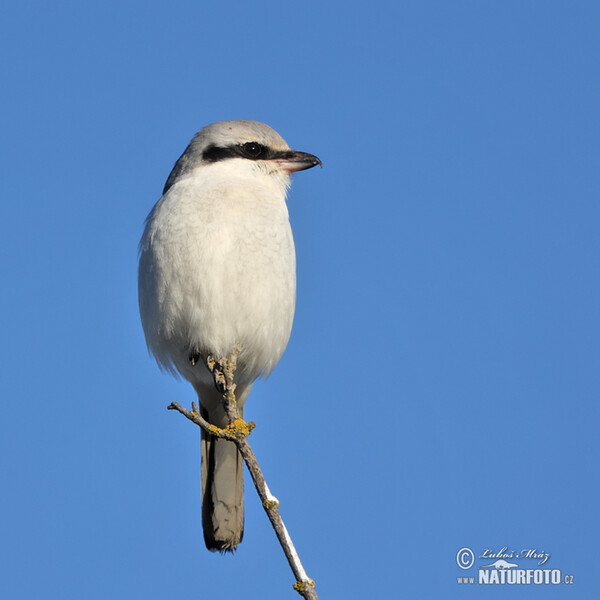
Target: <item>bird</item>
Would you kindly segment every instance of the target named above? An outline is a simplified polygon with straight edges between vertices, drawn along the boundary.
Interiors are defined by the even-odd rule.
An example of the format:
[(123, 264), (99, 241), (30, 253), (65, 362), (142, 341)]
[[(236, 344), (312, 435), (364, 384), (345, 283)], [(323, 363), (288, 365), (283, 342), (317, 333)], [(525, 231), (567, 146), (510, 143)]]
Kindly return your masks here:
[[(295, 249), (286, 200), (292, 173), (323, 165), (315, 155), (292, 150), (275, 130), (263, 123), (250, 120), (215, 121), (197, 132), (167, 177), (162, 195), (147, 217), (139, 248), (138, 289), (140, 316), (147, 346), (161, 369), (190, 382), (197, 394), (202, 417), (220, 429), (229, 425), (220, 393), (206, 364), (208, 357), (227, 357), (236, 347), (240, 348), (235, 376), (238, 417), (243, 418), (244, 405), (256, 378), (268, 376), (279, 361), (289, 341), (296, 303), (296, 264)], [(234, 442), (217, 438), (201, 430), (201, 481), (202, 523), (205, 545), (210, 551), (233, 552), (243, 539), (244, 515), (243, 462)]]

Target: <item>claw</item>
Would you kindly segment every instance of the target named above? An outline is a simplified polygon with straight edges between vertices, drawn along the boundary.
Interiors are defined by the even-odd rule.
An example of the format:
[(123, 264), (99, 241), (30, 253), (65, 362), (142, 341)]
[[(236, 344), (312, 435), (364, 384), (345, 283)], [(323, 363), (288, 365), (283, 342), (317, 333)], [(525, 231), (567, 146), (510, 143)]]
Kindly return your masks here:
[(195, 350), (189, 355), (189, 359), (192, 366), (195, 367), (198, 362), (200, 361), (201, 357), (201, 355), (199, 351)]

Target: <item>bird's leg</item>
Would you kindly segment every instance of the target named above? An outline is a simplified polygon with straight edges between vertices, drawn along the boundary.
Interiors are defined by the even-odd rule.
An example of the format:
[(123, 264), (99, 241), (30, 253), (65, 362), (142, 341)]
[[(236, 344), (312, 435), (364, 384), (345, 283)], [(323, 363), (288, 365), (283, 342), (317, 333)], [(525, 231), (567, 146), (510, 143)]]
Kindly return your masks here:
[(212, 355), (207, 355), (206, 364), (213, 377), (217, 390), (222, 394), (225, 411), (231, 424), (238, 419), (236, 400), (235, 394), (236, 384), (234, 380), (235, 372), (237, 365), (237, 358), (241, 350), (241, 345), (236, 345), (228, 358), (216, 358)]
[[(192, 411), (187, 411), (174, 401), (167, 408), (178, 411), (197, 424), (208, 433), (216, 437), (236, 442), (250, 435), (255, 426), (254, 422), (246, 422), (238, 417), (235, 393), (236, 385), (234, 381), (234, 377), (237, 364), (237, 357), (241, 349), (238, 344), (228, 358), (215, 358), (212, 354), (206, 357), (206, 365), (212, 375), (217, 390), (222, 394), (224, 406), (229, 423), (227, 427), (220, 428), (210, 423), (203, 418), (196, 403), (192, 403)], [(199, 351), (190, 353), (190, 361), (199, 360), (202, 356)]]
[(208, 355), (206, 359), (206, 364), (213, 377), (216, 389), (222, 394), (225, 394), (227, 390), (227, 384), (225, 374), (225, 369), (224, 365), (226, 361), (222, 358), (216, 358), (212, 355)]

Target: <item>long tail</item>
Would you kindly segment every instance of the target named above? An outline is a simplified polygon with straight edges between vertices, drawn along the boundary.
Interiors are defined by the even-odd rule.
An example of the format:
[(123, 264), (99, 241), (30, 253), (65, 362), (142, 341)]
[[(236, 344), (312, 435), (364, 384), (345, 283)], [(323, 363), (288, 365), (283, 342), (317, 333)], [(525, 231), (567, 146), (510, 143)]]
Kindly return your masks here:
[[(205, 544), (210, 551), (234, 551), (243, 538), (244, 526), (244, 505), (243, 460), (233, 442), (216, 438), (202, 430), (202, 520)], [(229, 424), (222, 408), (218, 406), (213, 410), (201, 409), (202, 416), (211, 423), (219, 427), (225, 427)], [(243, 407), (237, 409), (243, 419)]]

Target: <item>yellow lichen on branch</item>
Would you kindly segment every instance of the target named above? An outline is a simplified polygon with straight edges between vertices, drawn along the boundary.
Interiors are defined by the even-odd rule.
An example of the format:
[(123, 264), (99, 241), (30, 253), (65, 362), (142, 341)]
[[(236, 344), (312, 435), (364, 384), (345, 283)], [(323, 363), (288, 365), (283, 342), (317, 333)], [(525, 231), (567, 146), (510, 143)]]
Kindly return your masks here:
[(240, 418), (238, 418), (233, 421), (225, 428), (220, 428), (211, 424), (208, 428), (208, 432), (216, 437), (233, 441), (240, 438), (244, 438), (249, 436), (255, 427), (255, 422), (247, 422)]
[(279, 502), (274, 500), (267, 499), (262, 502), (264, 509), (268, 510), (272, 508), (277, 507), (279, 506)]
[(305, 596), (306, 592), (306, 587), (309, 586), (313, 588), (315, 587), (315, 582), (311, 579), (307, 580), (309, 581), (297, 581), (297, 582), (293, 584), (293, 587), (300, 595)]

